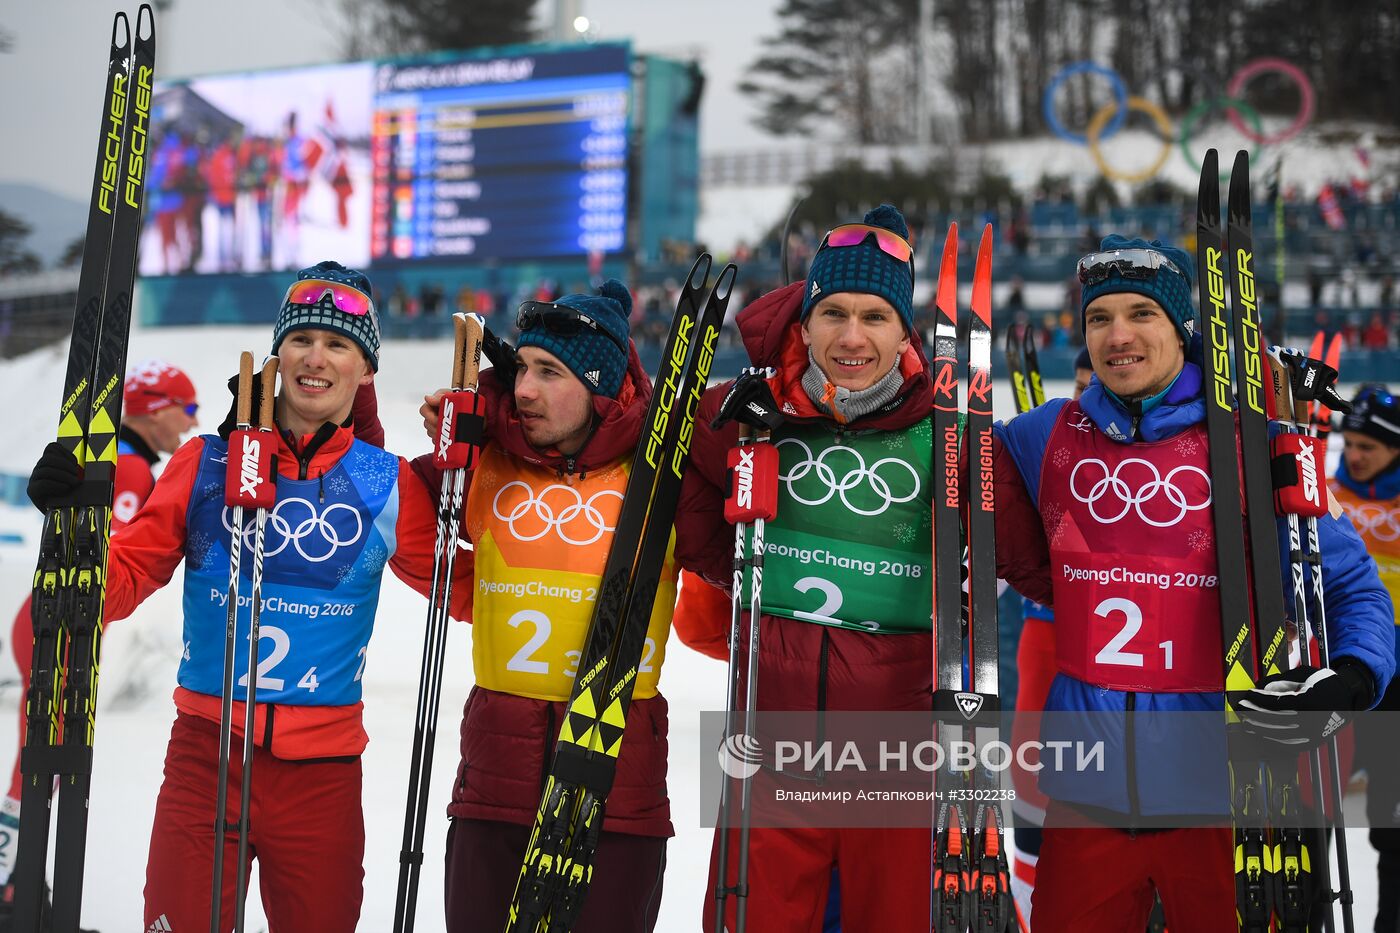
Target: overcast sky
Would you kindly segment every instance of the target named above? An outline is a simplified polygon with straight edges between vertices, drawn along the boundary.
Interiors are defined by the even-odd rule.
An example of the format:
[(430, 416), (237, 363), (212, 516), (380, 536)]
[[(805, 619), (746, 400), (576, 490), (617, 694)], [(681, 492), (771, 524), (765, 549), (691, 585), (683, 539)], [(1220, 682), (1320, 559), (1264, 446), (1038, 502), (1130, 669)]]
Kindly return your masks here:
[[(0, 0), (0, 25), (12, 39), (11, 51), (0, 55), (0, 126), (5, 127), (5, 145), (0, 151), (0, 181), (30, 183), (85, 202), (90, 192), (111, 18), (122, 0)], [(735, 89), (743, 66), (757, 54), (761, 37), (774, 31), (776, 0), (712, 0), (700, 5), (675, 0), (573, 0), (594, 23), (599, 39), (631, 38), (637, 51), (700, 56), (708, 77), (702, 109), (701, 148), (707, 151), (760, 148), (767, 141), (748, 123), (753, 111)], [(175, 0), (157, 20), (157, 75), (160, 79), (339, 60), (338, 0)], [(539, 0), (537, 16), (551, 19), (554, 0)]]

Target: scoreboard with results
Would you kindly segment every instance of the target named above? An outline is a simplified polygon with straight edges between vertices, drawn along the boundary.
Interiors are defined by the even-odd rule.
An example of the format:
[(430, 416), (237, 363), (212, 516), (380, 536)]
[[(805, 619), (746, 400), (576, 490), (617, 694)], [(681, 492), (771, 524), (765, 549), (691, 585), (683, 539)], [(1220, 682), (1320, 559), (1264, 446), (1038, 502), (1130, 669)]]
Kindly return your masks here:
[(624, 45), (481, 59), (382, 63), (376, 69), (370, 147), (373, 181), (370, 255), (373, 262), (438, 258), (514, 259), (615, 252), (625, 247), (628, 185), (627, 149), (630, 55)]

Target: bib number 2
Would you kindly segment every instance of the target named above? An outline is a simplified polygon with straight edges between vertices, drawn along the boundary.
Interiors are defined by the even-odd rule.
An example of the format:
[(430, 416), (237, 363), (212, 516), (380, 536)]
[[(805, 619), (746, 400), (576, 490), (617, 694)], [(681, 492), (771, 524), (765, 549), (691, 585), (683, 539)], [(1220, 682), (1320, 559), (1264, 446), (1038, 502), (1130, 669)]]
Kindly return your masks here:
[[(1143, 612), (1137, 604), (1126, 598), (1114, 597), (1103, 601), (1093, 610), (1096, 616), (1107, 620), (1120, 613), (1123, 618), (1123, 625), (1111, 639), (1095, 654), (1095, 662), (1099, 664), (1145, 668), (1145, 656), (1142, 652), (1126, 650), (1140, 631), (1143, 623)], [(1169, 640), (1157, 644), (1163, 653), (1164, 669), (1171, 670), (1173, 666), (1173, 642)]]
[[(537, 610), (521, 610), (512, 615), (507, 621), (508, 626), (519, 629), (524, 623), (533, 626), (533, 633), (506, 663), (506, 669), (515, 672), (542, 675), (550, 675), (550, 665), (548, 661), (536, 656), (549, 640), (552, 633), (552, 623), (548, 616)], [(652, 637), (646, 636), (643, 655), (638, 667), (638, 673), (649, 673), (653, 671), (652, 660), (657, 646)], [(576, 676), (581, 650), (572, 650), (565, 653), (568, 664), (564, 672), (565, 676), (572, 678)]]

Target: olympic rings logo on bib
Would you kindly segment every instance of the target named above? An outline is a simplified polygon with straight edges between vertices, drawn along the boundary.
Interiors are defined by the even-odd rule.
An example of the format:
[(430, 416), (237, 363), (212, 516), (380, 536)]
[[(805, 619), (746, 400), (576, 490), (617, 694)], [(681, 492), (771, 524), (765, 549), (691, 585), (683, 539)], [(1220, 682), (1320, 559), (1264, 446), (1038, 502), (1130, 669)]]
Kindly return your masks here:
[[(264, 558), (271, 558), (282, 552), (290, 543), (304, 560), (314, 563), (324, 562), (335, 556), (339, 549), (356, 544), (364, 534), (364, 523), (359, 511), (355, 507), (345, 503), (331, 503), (322, 512), (309, 500), (302, 498), (280, 499), (267, 514), (266, 536)], [(346, 536), (341, 533), (348, 530), (348, 523), (339, 528), (330, 518), (337, 513), (342, 511), (353, 519), (353, 533)], [(223, 527), (231, 533), (233, 529), (228, 506), (223, 508), (221, 516)], [(251, 518), (245, 523), (245, 543), (251, 545), (255, 520)], [(305, 515), (298, 514), (304, 509)]]
[[(1162, 107), (1146, 98), (1130, 95), (1122, 78), (1114, 69), (1091, 61), (1081, 61), (1064, 66), (1049, 80), (1042, 97), (1042, 112), (1047, 125), (1060, 138), (1086, 146), (1105, 177), (1118, 181), (1141, 182), (1153, 177), (1165, 162), (1174, 143), (1179, 144), (1184, 160), (1198, 173), (1201, 163), (1189, 150), (1194, 127), (1207, 112), (1222, 107), (1229, 122), (1256, 147), (1250, 154), (1252, 160), (1259, 146), (1277, 144), (1293, 138), (1310, 122), (1314, 107), (1314, 90), (1306, 74), (1297, 66), (1281, 58), (1266, 57), (1252, 60), (1237, 70), (1226, 83), (1225, 95), (1208, 98), (1195, 104), (1182, 120), (1178, 132)], [(1136, 171), (1119, 170), (1108, 163), (1099, 145), (1124, 127), (1128, 112), (1136, 110), (1151, 118), (1162, 141), (1162, 149), (1146, 168)], [(1279, 74), (1292, 81), (1298, 88), (1299, 106), (1297, 114), (1287, 126), (1271, 134), (1264, 134), (1260, 115), (1243, 97), (1250, 81), (1262, 74)], [(1070, 130), (1059, 120), (1055, 106), (1055, 94), (1068, 78), (1084, 74), (1099, 76), (1109, 82), (1114, 97), (1093, 114), (1083, 135)]]
[(1354, 504), (1343, 501), (1341, 504), (1359, 533), (1369, 536), (1379, 542), (1391, 542), (1400, 538), (1400, 510), (1390, 509), (1378, 503), (1368, 503)]
[[(537, 495), (529, 484), (519, 479), (502, 485), (493, 499), (492, 508), (495, 517), (505, 523), (514, 539), (523, 542), (537, 541), (553, 530), (564, 543), (576, 546), (590, 546), (615, 529), (607, 521), (596, 503), (604, 497), (612, 497), (621, 502), (623, 495), (621, 491), (605, 489), (595, 493), (585, 501), (575, 488), (561, 484), (550, 484)], [(505, 515), (501, 510), (502, 499), (514, 486), (524, 490), (527, 498), (515, 503)]]
[[(1181, 522), (1188, 513), (1209, 507), (1212, 500), (1209, 477), (1203, 469), (1190, 465), (1177, 466), (1162, 477), (1155, 464), (1143, 459), (1129, 458), (1121, 461), (1111, 473), (1105, 461), (1091, 458), (1078, 463), (1070, 475), (1069, 486), (1071, 494), (1079, 501), (1089, 506), (1090, 515), (1102, 525), (1115, 524), (1133, 510), (1145, 524), (1159, 528), (1171, 527)], [(1184, 472), (1198, 474), (1206, 488), (1204, 501), (1197, 503), (1190, 502), (1186, 491), (1174, 484), (1175, 477)], [(1140, 465), (1150, 472), (1150, 478), (1135, 488), (1120, 474), (1131, 465)], [(1178, 512), (1175, 516), (1166, 520), (1150, 517), (1151, 505), (1160, 499), (1162, 503)], [(1082, 491), (1079, 472), (1086, 467), (1092, 467), (1102, 477), (1094, 479), (1087, 492)], [(1098, 504), (1104, 500), (1117, 512), (1108, 515), (1100, 514)]]
[[(828, 447), (814, 459), (810, 448), (800, 439), (786, 438), (776, 442), (777, 449), (789, 444), (799, 446), (805, 452), (805, 459), (793, 463), (788, 471), (779, 473), (779, 479), (787, 484), (788, 493), (795, 501), (808, 506), (821, 506), (837, 494), (848, 510), (862, 516), (869, 517), (881, 514), (893, 505), (912, 501), (920, 492), (920, 477), (911, 465), (895, 457), (884, 458), (867, 467), (861, 453), (853, 448), (837, 446)], [(863, 488), (868, 484), (871, 493), (882, 501), (878, 508), (868, 508), (852, 502), (847, 493)], [(882, 477), (879, 471), (887, 465), (893, 465), (908, 474), (912, 485), (908, 492), (896, 492), (892, 485), (897, 471), (886, 470), (890, 478)], [(837, 471), (825, 461), (832, 454), (842, 454), (854, 458), (856, 466), (838, 479)], [(814, 474), (819, 495), (815, 498), (804, 496), (797, 486), (810, 474)], [(808, 483), (803, 485), (809, 490), (813, 483)]]

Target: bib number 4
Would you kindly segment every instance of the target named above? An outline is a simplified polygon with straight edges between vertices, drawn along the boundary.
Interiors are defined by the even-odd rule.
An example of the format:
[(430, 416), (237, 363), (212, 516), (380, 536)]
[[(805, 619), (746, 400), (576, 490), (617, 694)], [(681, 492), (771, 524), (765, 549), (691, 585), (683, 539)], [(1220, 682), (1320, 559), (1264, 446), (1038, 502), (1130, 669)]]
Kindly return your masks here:
[[(1113, 597), (1102, 601), (1093, 611), (1097, 617), (1111, 621), (1116, 614), (1122, 614), (1123, 625), (1097, 653), (1094, 660), (1099, 664), (1142, 668), (1146, 666), (1146, 656), (1140, 651), (1124, 650), (1130, 647), (1142, 628), (1143, 616), (1141, 608), (1131, 600), (1120, 597)], [(1173, 669), (1173, 641), (1167, 640), (1156, 645), (1162, 652), (1164, 670)]]

